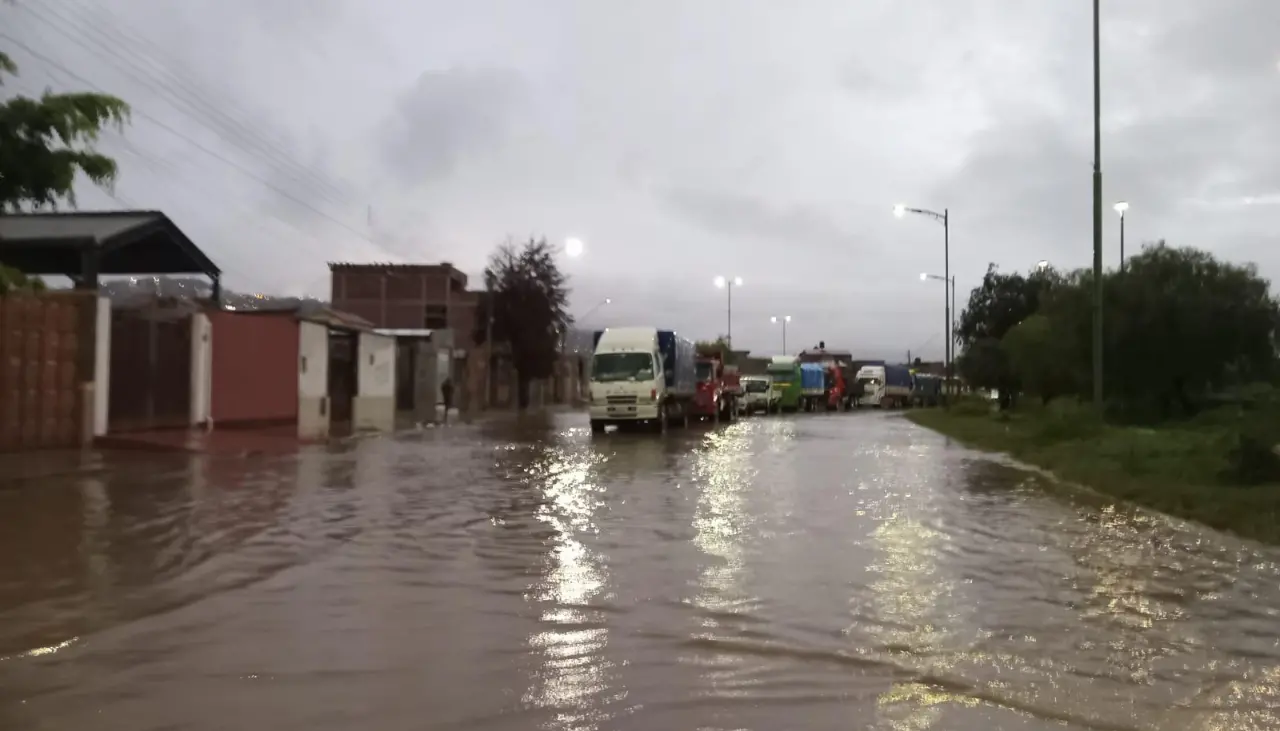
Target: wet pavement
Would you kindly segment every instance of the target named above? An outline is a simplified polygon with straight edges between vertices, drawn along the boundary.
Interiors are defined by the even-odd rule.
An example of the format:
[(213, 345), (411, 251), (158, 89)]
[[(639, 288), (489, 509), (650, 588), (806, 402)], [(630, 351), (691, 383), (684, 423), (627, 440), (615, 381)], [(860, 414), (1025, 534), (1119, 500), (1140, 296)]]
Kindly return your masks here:
[(0, 729), (379, 729), (949, 729), (1268, 729), (1280, 726), (1280, 553), (1193, 526), (1043, 490), (1038, 478), (970, 452), (893, 414), (861, 413), (772, 418), (656, 435), (590, 435), (584, 415), (569, 414), (437, 429), (278, 456), (158, 456), (91, 473), (0, 488)]

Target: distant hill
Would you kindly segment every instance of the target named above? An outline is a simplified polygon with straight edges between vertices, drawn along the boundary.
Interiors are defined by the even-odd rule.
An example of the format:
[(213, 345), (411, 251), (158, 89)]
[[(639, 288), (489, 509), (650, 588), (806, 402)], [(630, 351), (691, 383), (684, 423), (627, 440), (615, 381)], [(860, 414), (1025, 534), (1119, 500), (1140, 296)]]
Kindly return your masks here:
[[(210, 283), (201, 278), (159, 276), (155, 277), (137, 277), (111, 281), (101, 284), (100, 291), (114, 302), (122, 304), (158, 297), (195, 300), (208, 299), (213, 294)], [(315, 315), (329, 306), (327, 302), (313, 298), (282, 297), (255, 293), (240, 293), (225, 289), (221, 292), (223, 305), (229, 309), (242, 310), (297, 310), (304, 315)]]

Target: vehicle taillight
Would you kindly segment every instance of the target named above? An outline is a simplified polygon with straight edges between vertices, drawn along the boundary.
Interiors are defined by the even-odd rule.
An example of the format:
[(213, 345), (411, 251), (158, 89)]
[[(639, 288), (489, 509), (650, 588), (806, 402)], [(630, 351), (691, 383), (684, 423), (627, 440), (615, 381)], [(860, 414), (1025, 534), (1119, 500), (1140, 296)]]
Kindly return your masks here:
[(651, 401), (656, 401), (656, 388), (652, 389), (651, 390), (650, 397)]

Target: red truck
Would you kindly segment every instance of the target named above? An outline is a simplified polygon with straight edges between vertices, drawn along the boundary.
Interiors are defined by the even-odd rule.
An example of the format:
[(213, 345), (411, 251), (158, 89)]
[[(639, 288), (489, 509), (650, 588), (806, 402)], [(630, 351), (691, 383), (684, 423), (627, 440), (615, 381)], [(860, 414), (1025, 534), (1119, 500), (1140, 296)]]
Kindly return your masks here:
[(728, 371), (719, 355), (699, 356), (696, 362), (697, 391), (692, 412), (694, 416), (710, 419), (717, 422), (721, 420), (731, 421), (737, 416), (738, 402), (738, 393), (741, 389), (740, 378), (735, 370)]
[(844, 411), (849, 405), (849, 390), (844, 371), (837, 363), (832, 362), (827, 367), (827, 410)]

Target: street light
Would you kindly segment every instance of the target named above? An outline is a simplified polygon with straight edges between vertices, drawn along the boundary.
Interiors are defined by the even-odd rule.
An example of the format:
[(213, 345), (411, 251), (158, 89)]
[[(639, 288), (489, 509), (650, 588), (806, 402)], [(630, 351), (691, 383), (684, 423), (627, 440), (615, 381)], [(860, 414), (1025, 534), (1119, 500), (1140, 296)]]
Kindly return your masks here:
[(1120, 239), (1119, 243), (1120, 249), (1120, 273), (1123, 274), (1125, 269), (1125, 215), (1130, 206), (1128, 202), (1121, 201), (1114, 204), (1113, 208), (1120, 217)]
[(577, 319), (578, 323), (588, 318), (603, 306), (610, 305), (612, 301), (611, 298), (605, 298), (592, 307), (583, 315)]
[[(955, 303), (956, 289), (956, 279), (954, 275), (948, 277), (940, 275), (925, 273), (921, 273), (920, 277), (921, 281), (927, 281), (931, 280), (940, 281), (950, 285), (950, 312), (957, 312), (956, 311)], [(950, 326), (950, 313), (948, 315), (948, 323)], [(950, 334), (948, 331), (948, 341), (950, 341)], [(948, 374), (948, 381), (951, 375)], [(946, 349), (949, 349), (949, 344)]]
[(1044, 271), (1050, 268), (1052, 266), (1048, 260), (1039, 260), (1036, 265), (1036, 269), (1039, 271)]
[(771, 322), (775, 324), (781, 323), (782, 327), (782, 349), (783, 355), (787, 355), (786, 335), (787, 329), (787, 325), (793, 318), (789, 315), (779, 317), (775, 316), (771, 317)]
[[(949, 269), (949, 209), (944, 209), (942, 213), (926, 209), (908, 207), (902, 204), (898, 204), (893, 207), (894, 215), (899, 218), (905, 217), (907, 213), (928, 217), (942, 224), (944, 231), (944, 280), (951, 281), (951, 277)], [(944, 287), (944, 298), (945, 332), (947, 340), (945, 345), (944, 364), (947, 386), (947, 395), (951, 396), (951, 387), (953, 352), (952, 321), (952, 303)]]
[(713, 281), (717, 288), (727, 289), (727, 330), (726, 337), (728, 349), (732, 351), (732, 291), (735, 286), (739, 287), (743, 285), (743, 281), (741, 277), (737, 277), (727, 278), (723, 276), (716, 276)]
[(585, 244), (580, 238), (570, 237), (563, 242), (561, 249), (565, 255), (571, 258), (576, 258), (582, 255), (585, 249)]

